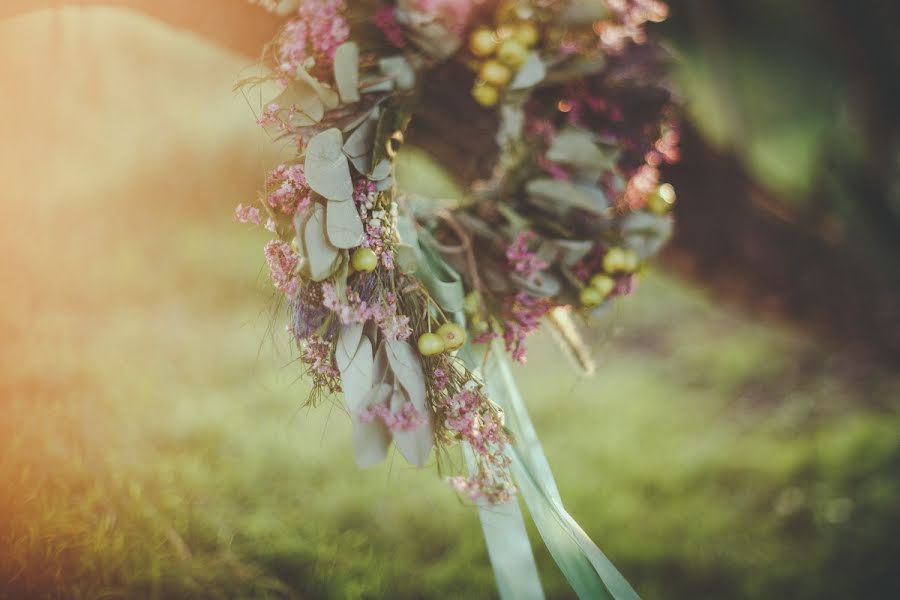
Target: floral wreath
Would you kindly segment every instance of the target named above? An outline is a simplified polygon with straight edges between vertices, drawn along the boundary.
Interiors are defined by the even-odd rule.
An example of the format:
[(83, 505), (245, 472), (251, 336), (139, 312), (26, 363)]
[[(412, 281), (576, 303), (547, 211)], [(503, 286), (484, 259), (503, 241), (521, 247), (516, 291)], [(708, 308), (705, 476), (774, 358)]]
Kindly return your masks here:
[[(543, 598), (515, 494), (521, 493), (544, 541), (580, 598), (637, 598), (634, 591), (565, 511), (551, 473), (509, 371), (506, 354), (522, 363), (526, 360), (525, 338), (546, 321), (586, 367), (589, 362), (572, 317), (588, 317), (635, 290), (639, 270), (672, 233), (673, 186), (660, 182), (659, 166), (676, 161), (678, 136), (665, 75), (665, 54), (646, 35), (644, 23), (664, 20), (668, 7), (658, 0), (390, 0), (353, 2), (352, 10), (343, 0), (256, 0), (268, 10), (290, 17), (263, 54), (281, 93), (263, 105), (257, 121), (277, 140), (291, 143), (296, 156), (269, 172), (257, 202), (236, 207), (238, 221), (264, 226), (276, 236), (264, 248), (273, 283), (290, 311), (288, 331), (300, 350), (299, 360), (313, 385), (309, 403), (342, 391), (351, 420), (356, 463), (363, 468), (384, 460), (392, 443), (409, 464), (425, 466), (433, 451), (451, 486), (478, 505), (502, 598)], [(429, 74), (453, 67), (468, 90), (458, 110), (495, 118), (496, 159), (488, 176), (473, 182), (465, 197), (449, 203), (397, 191), (393, 161), (410, 125), (435, 95)], [(466, 463), (456, 466), (448, 449), (462, 443)]]

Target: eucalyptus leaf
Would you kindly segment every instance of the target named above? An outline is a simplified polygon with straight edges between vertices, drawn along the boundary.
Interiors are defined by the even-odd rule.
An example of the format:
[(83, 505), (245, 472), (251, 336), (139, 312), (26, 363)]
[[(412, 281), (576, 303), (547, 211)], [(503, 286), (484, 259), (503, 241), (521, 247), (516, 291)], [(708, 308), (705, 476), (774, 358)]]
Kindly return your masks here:
[(360, 90), (363, 93), (388, 93), (394, 90), (394, 81), (390, 79), (378, 79), (373, 81), (365, 81), (361, 83)]
[(385, 344), (388, 361), (396, 377), (397, 382), (407, 393), (410, 400), (418, 411), (425, 412), (426, 389), (424, 373), (420, 356), (407, 341), (386, 339)]
[(388, 191), (394, 187), (394, 181), (393, 177), (389, 175), (389, 176), (375, 182), (376, 186), (376, 190), (380, 192)]
[(359, 84), (359, 50), (356, 42), (345, 42), (336, 48), (333, 61), (335, 81), (341, 100), (346, 104), (358, 102), (360, 98), (358, 90)]
[(378, 181), (383, 180), (391, 174), (391, 163), (390, 159), (383, 159), (373, 167), (369, 177), (374, 181)]
[(617, 157), (617, 151), (602, 151), (594, 141), (594, 136), (583, 130), (570, 128), (557, 133), (546, 153), (546, 158), (551, 161), (571, 166), (577, 169), (606, 170), (611, 169)]
[(571, 267), (587, 255), (593, 247), (593, 242), (586, 240), (576, 240), (554, 239), (548, 241), (559, 251), (559, 260), (560, 264), (566, 267)]
[(308, 261), (311, 277), (315, 281), (322, 281), (333, 273), (340, 251), (330, 243), (326, 235), (325, 222), (325, 208), (319, 204), (316, 204), (308, 221), (305, 226), (303, 239), (306, 257)]
[(577, 55), (571, 56), (550, 71), (543, 82), (543, 85), (556, 84), (576, 79), (583, 78), (601, 71), (606, 67), (606, 60), (603, 54), (599, 54), (594, 56), (583, 56)]
[(407, 59), (401, 55), (388, 57), (379, 59), (379, 67), (385, 74), (393, 79), (397, 88), (401, 90), (410, 90), (415, 84), (415, 72)]
[(553, 202), (564, 208), (577, 208), (600, 214), (608, 208), (608, 202), (602, 191), (598, 187), (579, 184), (568, 181), (548, 178), (541, 178), (530, 181), (526, 186), (526, 190), (530, 195), (539, 197)]
[(296, 232), (296, 239), (298, 240), (297, 249), (301, 257), (306, 258), (306, 252), (304, 247), (303, 240), (306, 225), (313, 213), (312, 209), (303, 211), (298, 211), (293, 218), (294, 231)]
[(516, 273), (509, 274), (510, 279), (517, 287), (533, 296), (541, 298), (548, 298), (559, 294), (561, 287), (559, 279), (552, 275), (544, 272), (536, 274), (530, 278), (526, 278)]
[(331, 110), (337, 107), (340, 103), (338, 94), (328, 86), (324, 85), (311, 75), (302, 67), (298, 67), (296, 75), (298, 81), (302, 81), (308, 84), (315, 92), (321, 101), (326, 110)]
[(375, 119), (371, 118), (365, 118), (359, 125), (347, 138), (343, 146), (343, 150), (348, 157), (357, 157), (371, 153), (373, 144), (376, 125)]
[(646, 212), (634, 212), (623, 217), (620, 222), (621, 234), (624, 240), (625, 246), (633, 250), (641, 260), (645, 259), (656, 253), (672, 235), (673, 229), (673, 221), (670, 217)]
[(520, 90), (536, 86), (546, 77), (547, 73), (546, 67), (537, 53), (532, 51), (516, 74), (509, 85), (509, 88), (513, 90)]
[(327, 205), (326, 214), (327, 234), (330, 242), (337, 248), (346, 249), (358, 246), (362, 241), (364, 233), (363, 224), (354, 202), (341, 202), (329, 201)]
[(344, 372), (348, 368), (360, 347), (363, 336), (364, 325), (360, 323), (343, 325), (338, 336), (335, 352), (335, 361), (340, 372)]
[(340, 130), (336, 128), (330, 128), (318, 134), (311, 139), (306, 147), (304, 172), (311, 190), (329, 200), (338, 201), (352, 201), (353, 186), (347, 159), (342, 150), (343, 140)]

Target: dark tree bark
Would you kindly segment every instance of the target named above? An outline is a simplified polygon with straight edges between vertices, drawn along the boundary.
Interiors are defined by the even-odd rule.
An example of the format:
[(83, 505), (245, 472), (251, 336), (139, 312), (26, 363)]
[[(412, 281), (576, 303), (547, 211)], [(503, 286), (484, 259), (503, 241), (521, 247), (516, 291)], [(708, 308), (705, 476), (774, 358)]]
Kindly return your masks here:
[(669, 170), (669, 177), (679, 192), (676, 235), (661, 257), (665, 266), (755, 316), (785, 323), (832, 345), (837, 350), (896, 367), (900, 366), (900, 293), (892, 279), (860, 263), (855, 252), (845, 245), (830, 241), (810, 226), (792, 220), (783, 202), (754, 185), (734, 158), (714, 153), (689, 126), (683, 134), (682, 162)]

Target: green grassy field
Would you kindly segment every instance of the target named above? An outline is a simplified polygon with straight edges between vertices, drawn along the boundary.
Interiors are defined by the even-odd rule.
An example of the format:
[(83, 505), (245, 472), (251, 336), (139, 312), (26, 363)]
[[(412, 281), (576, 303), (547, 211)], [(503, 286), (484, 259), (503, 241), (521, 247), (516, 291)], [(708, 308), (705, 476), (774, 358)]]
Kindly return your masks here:
[[(131, 65), (166, 46), (143, 84), (94, 97), (71, 83), (52, 99), (41, 98), (38, 81), (26, 80), (13, 99), (36, 113), (1, 111), (3, 129), (22, 142), (3, 149), (4, 219), (0, 220), (0, 335), (0, 598), (490, 598), (496, 595), (476, 513), (453, 495), (432, 469), (413, 471), (398, 457), (367, 472), (353, 466), (348, 419), (338, 405), (301, 410), (305, 394), (262, 268), (263, 233), (231, 222), (231, 207), (254, 192), (266, 159), (241, 99), (204, 104), (236, 77), (238, 60), (214, 55), (194, 42), (116, 17), (118, 34), (140, 42), (116, 62)], [(900, 554), (900, 448), (897, 377), (857, 367), (769, 325), (749, 322), (660, 273), (649, 273), (639, 292), (593, 328), (598, 374), (585, 379), (560, 358), (549, 336), (533, 338), (529, 365), (516, 372), (569, 509), (646, 599), (815, 598), (893, 598), (900, 594), (895, 558)], [(551, 598), (571, 598), (566, 584), (531, 531), (547, 591)], [(207, 65), (199, 91), (183, 84), (197, 79), (165, 57), (190, 50)], [(31, 33), (9, 29), (3, 44), (24, 44)], [(437, 184), (411, 160), (407, 177)], [(65, 111), (78, 102), (87, 111), (76, 120)], [(97, 75), (114, 81), (121, 64)], [(39, 119), (50, 119), (47, 132), (35, 133)], [(23, 62), (4, 52), (7, 69)]]

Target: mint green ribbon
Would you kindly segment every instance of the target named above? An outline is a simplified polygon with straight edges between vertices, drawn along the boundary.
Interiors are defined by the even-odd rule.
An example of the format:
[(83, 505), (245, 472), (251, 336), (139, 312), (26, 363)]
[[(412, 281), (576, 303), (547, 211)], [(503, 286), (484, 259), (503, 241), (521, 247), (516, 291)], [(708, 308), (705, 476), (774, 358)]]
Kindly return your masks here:
[(513, 433), (515, 443), (512, 449), (512, 469), (513, 475), (541, 537), (562, 572), (580, 599), (640, 600), (638, 595), (614, 566), (563, 507), (558, 488), (524, 403), (516, 385), (502, 344), (495, 340), (487, 357), (483, 375), (490, 398), (504, 410), (507, 428)]
[[(504, 410), (505, 422), (515, 441), (511, 451), (513, 477), (543, 540), (560, 569), (581, 600), (641, 600), (630, 585), (563, 507), (558, 488), (524, 403), (516, 385), (502, 344), (495, 340), (483, 361), (468, 343), (461, 353), (463, 359), (472, 370), (484, 361), (483, 378), (490, 398)], [(533, 554), (518, 501), (514, 500), (497, 506), (479, 505), (479, 515), (501, 600), (544, 600), (544, 595)], [(401, 219), (399, 228), (404, 242), (415, 248), (419, 265), (417, 274), (434, 298), (459, 324), (464, 325), (465, 317), (462, 310), (464, 291), (459, 275), (443, 259), (426, 237), (420, 239), (411, 220)], [(473, 465), (472, 450), (466, 446), (465, 453), (470, 469)]]

